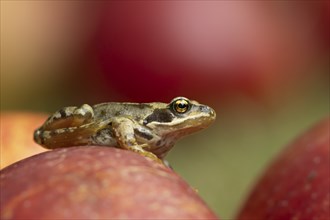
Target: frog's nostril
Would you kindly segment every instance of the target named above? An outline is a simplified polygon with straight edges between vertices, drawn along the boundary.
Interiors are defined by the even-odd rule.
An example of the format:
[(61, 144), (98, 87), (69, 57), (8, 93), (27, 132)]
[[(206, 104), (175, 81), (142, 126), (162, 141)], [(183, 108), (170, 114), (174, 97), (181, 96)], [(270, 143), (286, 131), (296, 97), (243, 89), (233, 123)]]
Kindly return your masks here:
[(201, 112), (208, 112), (211, 110), (206, 106), (200, 106), (199, 108)]
[(200, 106), (199, 108), (201, 112), (208, 113), (211, 117), (215, 117), (216, 115), (215, 111), (211, 108), (207, 106)]

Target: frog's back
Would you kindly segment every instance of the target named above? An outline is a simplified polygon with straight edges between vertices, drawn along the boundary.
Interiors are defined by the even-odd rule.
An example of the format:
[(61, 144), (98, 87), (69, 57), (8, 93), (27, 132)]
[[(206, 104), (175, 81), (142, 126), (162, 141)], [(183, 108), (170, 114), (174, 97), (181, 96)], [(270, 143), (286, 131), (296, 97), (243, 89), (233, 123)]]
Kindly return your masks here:
[(99, 104), (93, 106), (94, 112), (94, 116), (96, 120), (123, 116), (128, 116), (137, 120), (143, 119), (145, 116), (150, 114), (154, 111), (155, 107), (163, 107), (165, 108), (167, 104), (163, 103), (126, 103), (111, 102), (107, 103), (103, 103)]

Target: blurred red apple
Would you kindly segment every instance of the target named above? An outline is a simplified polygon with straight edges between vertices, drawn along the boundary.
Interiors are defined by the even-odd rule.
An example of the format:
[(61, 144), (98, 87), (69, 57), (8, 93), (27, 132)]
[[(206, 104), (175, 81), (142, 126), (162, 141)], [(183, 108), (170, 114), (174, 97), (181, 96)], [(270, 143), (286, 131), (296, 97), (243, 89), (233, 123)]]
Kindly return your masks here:
[(242, 220), (301, 220), (322, 220), (329, 219), (330, 213), (329, 209), (330, 207), (329, 201), (330, 197), (329, 186), (330, 188), (330, 148), (329, 144), (330, 138), (330, 120), (326, 119), (304, 134), (286, 148), (266, 171), (247, 200), (237, 219)]
[(229, 97), (242, 93), (254, 96), (265, 95), (269, 90), (279, 94), (286, 94), (285, 88), (292, 89), (292, 84), (302, 83), (306, 70), (315, 61), (315, 57), (319, 48), (318, 36), (313, 29), (319, 15), (312, 10), (321, 3), (317, 2), (306, 4), (300, 2), (282, 3), (269, 2), (265, 3), (246, 1), (158, 1), (154, 2), (148, 1), (110, 1), (107, 8), (101, 38), (98, 42), (100, 58), (105, 75), (105, 83), (109, 88), (117, 90), (121, 94), (136, 101), (167, 100), (178, 95), (182, 95), (199, 99), (212, 96), (217, 97), (222, 96)]
[(44, 114), (21, 112), (1, 112), (0, 116), (1, 126), (1, 164), (0, 168), (5, 167), (17, 161), (47, 150), (38, 145), (33, 141), (33, 134), (35, 129), (42, 125), (48, 116)]
[(50, 151), (26, 159), (11, 165), (1, 171), (1, 219), (126, 219), (218, 219), (192, 188), (170, 169), (132, 152), (115, 148), (90, 146), (88, 147), (75, 147)]

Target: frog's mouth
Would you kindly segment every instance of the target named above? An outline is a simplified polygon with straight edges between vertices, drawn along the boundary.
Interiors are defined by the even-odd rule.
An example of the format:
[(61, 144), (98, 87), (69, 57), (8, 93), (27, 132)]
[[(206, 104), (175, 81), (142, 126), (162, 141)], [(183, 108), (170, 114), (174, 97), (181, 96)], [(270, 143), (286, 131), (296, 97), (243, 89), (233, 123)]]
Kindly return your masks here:
[(215, 113), (209, 114), (204, 113), (200, 113), (194, 117), (183, 118), (179, 118), (175, 119), (175, 124), (174, 121), (166, 123), (164, 123), (154, 122), (150, 124), (150, 127), (152, 127), (154, 131), (162, 133), (162, 134), (180, 137), (202, 130), (208, 127), (214, 122), (216, 117)]
[(182, 123), (180, 124), (179, 122), (177, 126), (174, 126), (177, 131), (191, 131), (188, 133), (192, 133), (206, 128), (210, 126), (215, 120), (215, 115), (214, 117), (210, 117), (210, 115), (207, 115), (203, 116), (199, 116), (195, 118), (191, 118), (187, 119)]

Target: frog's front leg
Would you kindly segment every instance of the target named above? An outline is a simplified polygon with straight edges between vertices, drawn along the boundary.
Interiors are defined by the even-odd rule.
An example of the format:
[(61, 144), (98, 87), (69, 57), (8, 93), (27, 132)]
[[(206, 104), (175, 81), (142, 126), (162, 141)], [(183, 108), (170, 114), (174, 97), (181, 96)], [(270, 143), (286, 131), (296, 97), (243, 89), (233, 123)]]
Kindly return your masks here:
[(93, 120), (94, 116), (94, 112), (92, 107), (87, 104), (85, 104), (80, 107), (79, 108), (74, 106), (68, 107), (63, 108), (56, 112), (49, 118), (47, 120), (42, 127), (44, 131), (45, 130), (53, 130), (61, 128), (78, 127), (85, 124), (89, 123)]
[(112, 122), (112, 126), (118, 145), (122, 148), (130, 150), (134, 152), (136, 152), (143, 156), (150, 158), (155, 161), (160, 163), (164, 162), (160, 159), (154, 154), (150, 152), (143, 149), (144, 147), (148, 147), (148, 145), (146, 144), (138, 144), (137, 140), (135, 136), (135, 132), (134, 130), (140, 126), (137, 123), (130, 119), (126, 117), (116, 117)]

